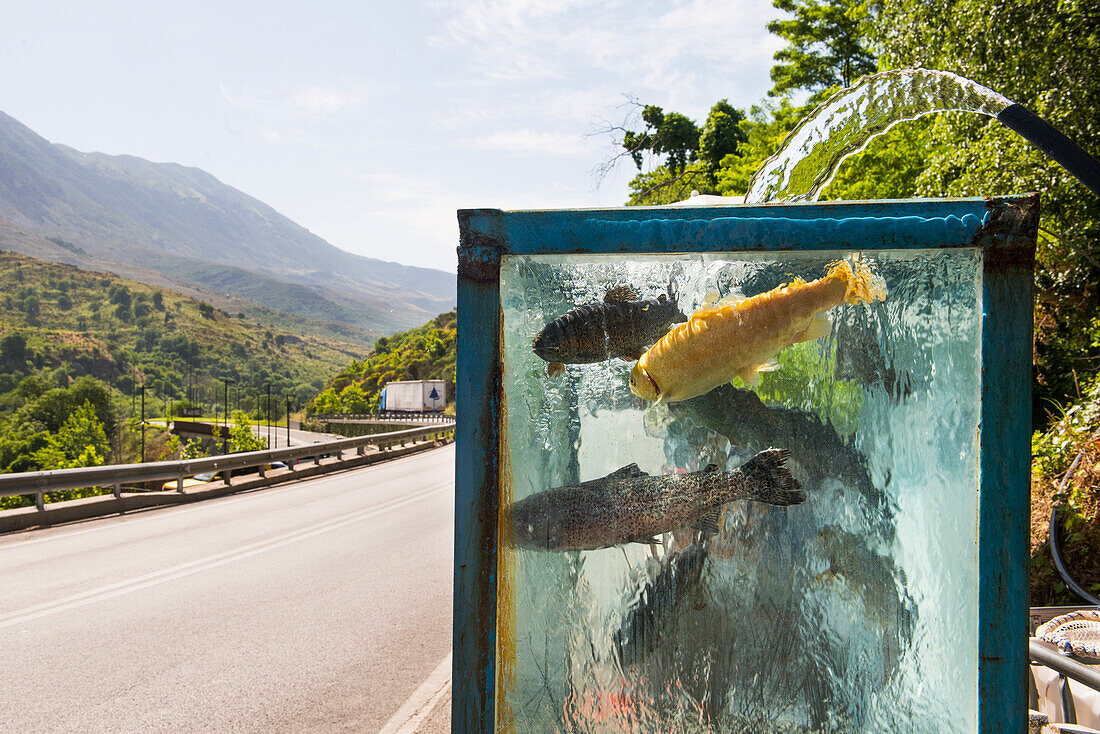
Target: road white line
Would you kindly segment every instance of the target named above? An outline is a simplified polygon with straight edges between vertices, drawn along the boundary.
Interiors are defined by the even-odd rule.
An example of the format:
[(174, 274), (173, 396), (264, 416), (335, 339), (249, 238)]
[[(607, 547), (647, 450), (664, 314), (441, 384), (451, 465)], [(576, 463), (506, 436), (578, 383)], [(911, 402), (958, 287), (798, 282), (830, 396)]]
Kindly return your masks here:
[[(23, 531), (28, 534), (42, 532), (49, 533), (41, 537), (23, 538), (18, 535), (10, 536), (0, 536), (0, 552), (10, 548), (23, 548), (30, 545), (118, 528), (120, 526), (131, 527), (145, 521), (159, 519), (157, 513), (143, 513), (140, 517), (133, 514), (121, 515), (109, 515), (90, 519), (84, 522), (126, 518), (125, 522), (106, 524), (65, 532), (63, 528)], [(260, 490), (265, 498), (286, 492), (301, 489), (303, 483), (310, 482), (314, 485), (341, 478), (323, 473), (318, 476), (287, 480), (292, 482), (286, 486), (268, 487), (257, 490), (249, 490), (248, 494), (226, 495), (185, 505), (166, 505), (144, 509), (155, 510), (160, 509), (172, 511), (174, 516), (205, 510), (215, 506), (222, 506), (251, 499)], [(360, 471), (380, 470), (430, 455), (432, 451), (427, 451), (349, 470)]]
[(450, 651), (439, 665), (382, 728), (378, 734), (416, 734), (418, 728), (444, 697), (451, 692), (452, 655)]
[(439, 492), (454, 487), (452, 482), (443, 482), (419, 493), (379, 506), (358, 511), (334, 521), (330, 520), (199, 559), (48, 602), (19, 610), (0, 616), (0, 629), (18, 625), (36, 619), (136, 591), (195, 574), (316, 536), (418, 501)]

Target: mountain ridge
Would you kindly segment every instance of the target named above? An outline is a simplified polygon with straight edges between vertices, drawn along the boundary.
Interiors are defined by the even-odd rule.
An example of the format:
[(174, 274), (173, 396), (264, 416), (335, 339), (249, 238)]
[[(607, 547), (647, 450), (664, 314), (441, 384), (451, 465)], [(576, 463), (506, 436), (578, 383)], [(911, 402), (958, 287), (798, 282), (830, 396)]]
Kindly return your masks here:
[[(6, 114), (0, 111), (0, 247), (78, 266), (104, 268), (133, 278), (135, 267), (201, 287), (211, 267), (237, 268), (256, 277), (228, 279), (221, 286), (242, 287), (227, 294), (312, 319), (325, 310), (340, 315), (336, 321), (380, 333), (419, 324), (454, 305), (456, 284), (453, 273), (368, 258), (343, 251), (251, 196), (225, 184), (203, 169), (175, 163), (153, 163), (136, 156), (81, 152), (62, 144), (49, 142)], [(266, 280), (310, 288), (317, 298), (340, 304), (340, 308), (281, 301), (260, 285)], [(194, 265), (180, 268), (181, 261)]]

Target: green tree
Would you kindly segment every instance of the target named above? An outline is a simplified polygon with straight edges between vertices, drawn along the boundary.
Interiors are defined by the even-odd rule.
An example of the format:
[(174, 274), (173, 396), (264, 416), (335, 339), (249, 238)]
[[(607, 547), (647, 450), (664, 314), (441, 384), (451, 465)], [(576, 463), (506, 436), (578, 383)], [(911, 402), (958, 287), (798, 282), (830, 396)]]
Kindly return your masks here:
[(40, 304), (38, 296), (32, 293), (23, 298), (22, 305), (22, 309), (25, 315), (28, 325), (37, 325), (40, 314)]
[(267, 440), (256, 435), (248, 418), (243, 411), (234, 411), (233, 416), (234, 425), (229, 429), (230, 452), (246, 452), (263, 450), (267, 448)]
[(340, 402), (343, 408), (343, 412), (357, 414), (361, 414), (369, 412), (369, 406), (367, 398), (359, 384), (353, 382), (345, 387), (340, 393)]
[(743, 127), (745, 113), (731, 106), (724, 98), (712, 107), (704, 124), (699, 137), (698, 157), (705, 165), (712, 178), (727, 155), (738, 155), (740, 146), (747, 142), (747, 135)]
[(119, 284), (115, 284), (110, 286), (108, 294), (110, 303), (130, 308), (132, 301), (132, 294), (127, 286)]
[(342, 404), (334, 389), (330, 386), (315, 397), (310, 407), (310, 411), (317, 414), (337, 414), (342, 412)]
[(781, 148), (784, 140), (810, 109), (809, 105), (795, 106), (785, 97), (778, 101), (766, 100), (752, 107), (748, 118), (742, 124), (747, 139), (738, 148), (738, 155), (724, 157), (715, 178), (715, 192), (727, 197), (746, 194), (751, 177), (764, 161)]
[(184, 444), (180, 452), (181, 459), (186, 460), (207, 457), (209, 454), (200, 440), (190, 440)]
[(835, 87), (848, 87), (859, 77), (877, 70), (876, 60), (867, 47), (867, 23), (870, 18), (870, 2), (852, 0), (773, 0), (774, 7), (795, 17), (771, 21), (766, 25), (768, 31), (786, 40), (788, 44), (773, 56), (778, 63), (770, 70), (774, 86), (770, 94), (775, 97), (799, 90), (820, 94)]
[(28, 358), (27, 344), (25, 335), (19, 332), (13, 332), (0, 339), (0, 367), (11, 370), (22, 370)]
[(109, 453), (109, 447), (103, 425), (100, 421), (91, 402), (87, 400), (70, 414), (57, 432), (49, 437), (47, 445), (35, 452), (34, 459), (42, 469), (58, 469), (102, 465)]
[[(923, 196), (981, 195), (1036, 190), (1042, 195), (1042, 218), (1037, 256), (1035, 326), (1036, 383), (1034, 392), (1033, 422), (1037, 427), (1046, 423), (1051, 403), (1063, 405), (1077, 401), (1078, 386), (1087, 384), (1100, 368), (1100, 201), (1062, 168), (998, 122), (979, 115), (940, 115), (930, 124), (924, 162), (916, 179), (916, 194)], [(1100, 108), (1100, 75), (1083, 71), (1096, 67), (1096, 49), (1100, 47), (1099, 9), (1095, 0), (1048, 4), (1037, 0), (902, 0), (884, 5), (872, 27), (886, 67), (922, 66), (954, 72), (988, 86), (1041, 115), (1092, 155), (1100, 157), (1100, 127), (1096, 123), (1096, 110)]]
[(641, 117), (646, 127), (640, 132), (625, 131), (622, 146), (629, 154), (639, 170), (642, 168), (646, 153), (667, 157), (663, 165), (673, 174), (683, 171), (689, 162), (695, 160), (699, 144), (700, 131), (694, 122), (683, 114), (675, 112), (665, 113), (661, 107), (654, 105), (646, 105), (643, 109)]

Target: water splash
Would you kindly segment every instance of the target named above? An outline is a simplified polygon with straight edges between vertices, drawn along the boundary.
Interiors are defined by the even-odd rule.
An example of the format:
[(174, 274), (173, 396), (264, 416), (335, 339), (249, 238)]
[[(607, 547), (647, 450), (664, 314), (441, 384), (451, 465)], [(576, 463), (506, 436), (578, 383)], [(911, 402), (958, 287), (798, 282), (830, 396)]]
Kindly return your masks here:
[(814, 201), (829, 183), (843, 159), (867, 146), (870, 140), (899, 122), (937, 112), (952, 111), (968, 111), (995, 117), (1014, 103), (1002, 95), (966, 78), (947, 72), (917, 68), (888, 71), (864, 77), (854, 86), (836, 93), (805, 118), (789, 136), (781, 150), (769, 159), (752, 177), (745, 203), (761, 203), (773, 201)]

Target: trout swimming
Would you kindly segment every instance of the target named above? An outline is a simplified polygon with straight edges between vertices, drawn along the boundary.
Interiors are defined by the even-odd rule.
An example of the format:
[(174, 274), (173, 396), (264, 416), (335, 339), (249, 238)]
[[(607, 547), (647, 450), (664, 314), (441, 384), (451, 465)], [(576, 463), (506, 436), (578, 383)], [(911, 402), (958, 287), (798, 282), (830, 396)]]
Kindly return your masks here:
[(687, 318), (678, 307), (670, 284), (668, 296), (662, 294), (656, 299), (639, 299), (637, 294), (630, 286), (621, 286), (607, 291), (602, 302), (587, 304), (574, 308), (546, 325), (533, 341), (533, 352), (549, 364), (547, 370), (550, 376), (560, 375), (564, 370), (564, 364), (579, 364), (599, 362), (614, 358), (634, 361), (651, 345), (667, 332), (673, 323), (685, 322)]
[(561, 551), (598, 549), (631, 542), (648, 543), (662, 533), (689, 526), (713, 532), (716, 528), (718, 507), (733, 500), (752, 500), (780, 506), (799, 504), (805, 499), (801, 486), (785, 466), (790, 451), (772, 448), (761, 452), (733, 471), (726, 471), (713, 464), (698, 472), (665, 476), (649, 476), (635, 464), (628, 465), (604, 477), (537, 493), (512, 504), (507, 510), (507, 539), (512, 545), (528, 549)]
[(842, 261), (833, 263), (824, 277), (808, 283), (799, 278), (788, 284), (759, 295), (739, 300), (727, 298), (697, 310), (687, 322), (673, 328), (641, 356), (631, 373), (630, 386), (633, 393), (646, 400), (669, 403), (685, 400), (705, 393), (740, 376), (749, 385), (759, 385), (759, 372), (779, 369), (773, 358), (786, 347), (828, 335), (832, 327), (825, 312), (842, 304), (868, 303), (886, 298), (885, 288), (873, 275), (864, 261), (856, 260), (855, 265)]

